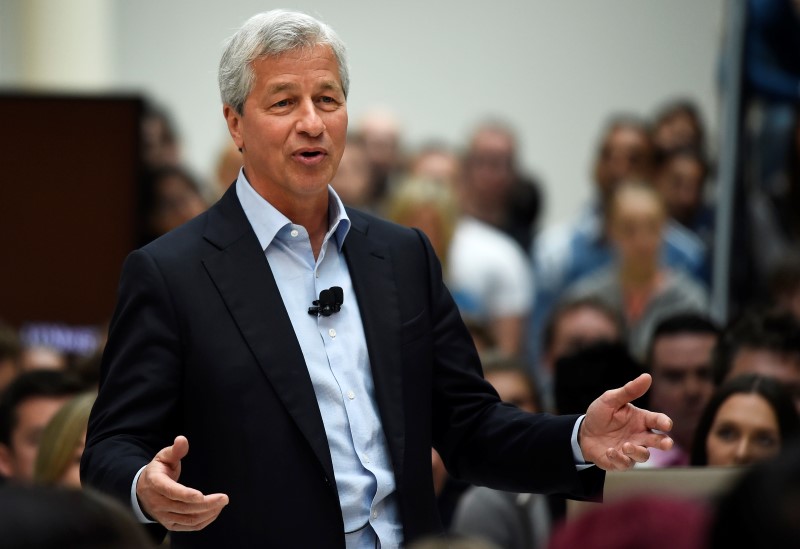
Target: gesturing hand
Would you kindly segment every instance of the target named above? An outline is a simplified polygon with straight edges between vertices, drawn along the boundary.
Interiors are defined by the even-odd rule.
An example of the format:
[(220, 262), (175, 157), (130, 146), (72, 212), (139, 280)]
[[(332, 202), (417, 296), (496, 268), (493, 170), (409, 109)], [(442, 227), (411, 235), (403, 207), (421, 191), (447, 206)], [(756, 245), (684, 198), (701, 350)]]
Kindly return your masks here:
[(634, 463), (647, 461), (649, 457), (648, 446), (666, 450), (672, 448), (673, 440), (666, 435), (653, 432), (653, 428), (664, 432), (671, 431), (672, 421), (668, 416), (635, 407), (630, 402), (640, 397), (649, 389), (652, 380), (649, 374), (644, 374), (617, 389), (607, 391), (592, 403), (589, 407), (579, 432), (579, 442), (584, 458), (605, 470), (625, 470), (633, 467)]
[(203, 495), (200, 491), (185, 486), (177, 482), (181, 471), (181, 461), (189, 452), (188, 440), (183, 436), (177, 436), (172, 446), (164, 447), (145, 468), (139, 477), (136, 488), (136, 494), (142, 510), (169, 530), (178, 531), (194, 531), (202, 529), (215, 520), (223, 508), (229, 501), (228, 496), (224, 494)]

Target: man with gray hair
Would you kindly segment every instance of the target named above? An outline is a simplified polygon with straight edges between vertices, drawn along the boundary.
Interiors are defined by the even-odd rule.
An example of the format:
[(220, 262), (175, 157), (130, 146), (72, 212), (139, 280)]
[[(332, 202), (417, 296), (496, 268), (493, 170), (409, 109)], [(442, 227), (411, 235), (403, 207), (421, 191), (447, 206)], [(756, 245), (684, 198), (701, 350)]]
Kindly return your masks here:
[(433, 494), (430, 452), (435, 447), (454, 476), (500, 489), (593, 496), (602, 490), (603, 469), (626, 469), (648, 457), (647, 447), (669, 448), (671, 439), (651, 429), (670, 430), (670, 418), (629, 405), (650, 386), (646, 375), (596, 400), (584, 416), (554, 417), (530, 414), (503, 404), (482, 377), (478, 356), (441, 277), (441, 269), (427, 238), (417, 230), (400, 227), (345, 207), (330, 186), (346, 142), (348, 74), (343, 44), (329, 27), (304, 14), (274, 11), (253, 17), (230, 39), (220, 65), (220, 85), (228, 129), (243, 158), (244, 168), (221, 200), (204, 214), (131, 254), (125, 263), (104, 359), (100, 392), (90, 421), (82, 464), (82, 482), (126, 501), (161, 536), (170, 529), (172, 547), (239, 547), (392, 548), (441, 530)]

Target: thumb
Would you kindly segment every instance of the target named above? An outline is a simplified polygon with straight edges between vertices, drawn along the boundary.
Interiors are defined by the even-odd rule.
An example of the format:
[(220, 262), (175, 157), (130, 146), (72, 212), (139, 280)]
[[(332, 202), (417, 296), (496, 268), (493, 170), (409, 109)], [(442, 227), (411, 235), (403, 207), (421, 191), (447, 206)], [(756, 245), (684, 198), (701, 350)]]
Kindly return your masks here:
[(175, 438), (173, 445), (164, 448), (157, 454), (156, 458), (163, 463), (171, 467), (175, 467), (179, 465), (181, 460), (188, 454), (189, 446), (188, 439), (184, 436), (180, 435)]
[(650, 387), (652, 380), (650, 374), (645, 373), (627, 383), (622, 387), (617, 389), (611, 390), (606, 393), (607, 403), (616, 408), (620, 408), (644, 395)]

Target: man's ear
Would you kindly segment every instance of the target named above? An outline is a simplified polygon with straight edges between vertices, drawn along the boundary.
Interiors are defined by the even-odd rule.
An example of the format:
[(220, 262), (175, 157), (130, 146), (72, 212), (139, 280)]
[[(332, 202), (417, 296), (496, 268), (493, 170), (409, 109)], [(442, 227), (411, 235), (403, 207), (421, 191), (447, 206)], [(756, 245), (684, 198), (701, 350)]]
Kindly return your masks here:
[(7, 478), (11, 478), (15, 476), (15, 469), (13, 465), (14, 461), (12, 458), (12, 450), (4, 444), (0, 443), (0, 475)]
[(225, 104), (223, 107), (223, 113), (231, 136), (235, 144), (241, 152), (244, 148), (244, 140), (242, 134), (242, 115), (237, 112), (232, 106)]

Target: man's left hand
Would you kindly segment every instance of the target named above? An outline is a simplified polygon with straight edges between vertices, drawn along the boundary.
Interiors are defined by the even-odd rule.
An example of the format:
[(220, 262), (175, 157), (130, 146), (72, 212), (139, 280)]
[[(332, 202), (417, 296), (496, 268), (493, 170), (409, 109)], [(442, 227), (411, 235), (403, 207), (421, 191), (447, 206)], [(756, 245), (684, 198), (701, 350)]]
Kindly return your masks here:
[(645, 462), (650, 457), (648, 446), (668, 451), (673, 445), (672, 439), (664, 434), (653, 432), (653, 430), (668, 432), (672, 427), (672, 421), (668, 416), (635, 407), (631, 402), (645, 394), (652, 382), (650, 374), (644, 374), (617, 389), (607, 391), (590, 405), (581, 426), (578, 439), (584, 458), (605, 470), (628, 470), (637, 462)]

